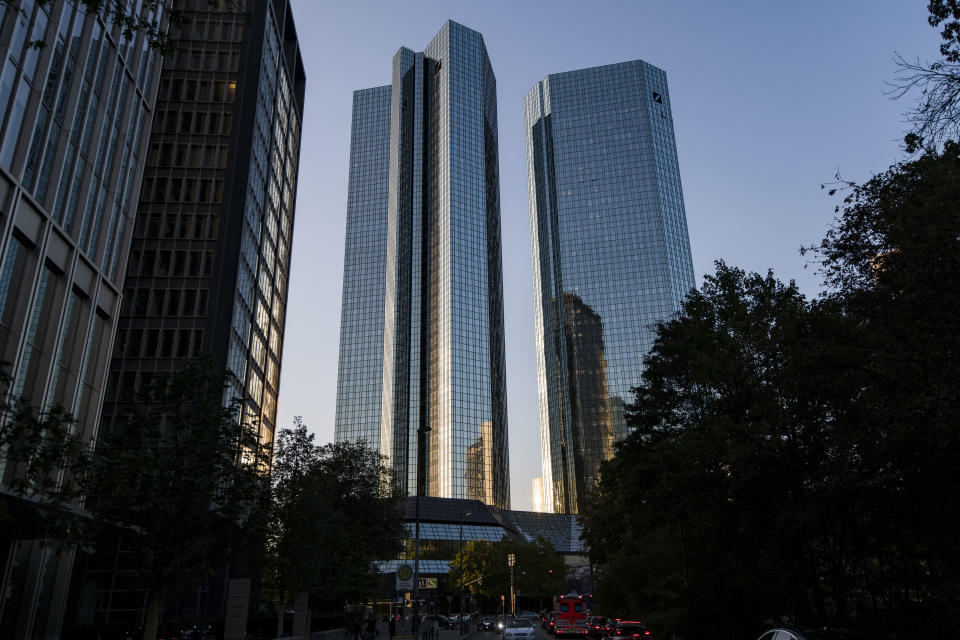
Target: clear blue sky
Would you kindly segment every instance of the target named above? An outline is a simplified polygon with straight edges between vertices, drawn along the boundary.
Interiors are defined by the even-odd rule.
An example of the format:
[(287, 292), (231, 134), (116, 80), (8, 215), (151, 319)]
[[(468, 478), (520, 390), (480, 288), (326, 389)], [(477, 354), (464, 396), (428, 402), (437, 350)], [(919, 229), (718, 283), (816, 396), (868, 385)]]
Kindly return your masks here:
[(593, 2), (498, 0), (395, 2), (292, 0), (307, 76), (307, 88), (278, 425), (288, 428), (299, 414), (321, 442), (333, 440), (352, 90), (389, 84), (392, 56), (401, 45), (421, 52), (447, 18), (482, 32), (497, 77), (511, 482), (513, 509), (531, 509), (531, 479), (539, 474), (539, 436), (522, 98), (546, 74), (640, 58), (664, 69), (668, 76), (694, 265), (699, 283), (717, 258), (757, 272), (772, 268), (780, 279), (795, 279), (809, 295), (816, 295), (820, 278), (797, 249), (818, 242), (832, 219), (835, 202), (819, 188), (839, 171), (845, 179), (862, 180), (901, 159), (902, 114), (914, 101), (886, 98), (884, 81), (894, 77), (893, 52), (923, 59), (937, 58), (938, 34), (926, 24), (926, 0), (671, 2), (647, 0)]

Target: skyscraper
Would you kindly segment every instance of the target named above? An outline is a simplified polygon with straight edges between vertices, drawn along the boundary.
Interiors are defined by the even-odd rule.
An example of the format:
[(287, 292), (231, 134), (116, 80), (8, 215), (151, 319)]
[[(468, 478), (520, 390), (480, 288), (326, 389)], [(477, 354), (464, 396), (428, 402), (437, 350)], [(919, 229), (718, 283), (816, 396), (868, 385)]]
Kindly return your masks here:
[[(123, 302), (102, 418), (103, 430), (113, 427), (135, 391), (154, 375), (179, 369), (193, 355), (207, 356), (215, 369), (228, 371), (228, 400), (240, 399), (244, 419), (256, 424), (262, 444), (273, 445), (284, 333), (306, 78), (290, 3), (283, 0), (259, 0), (240, 4), (185, 1), (187, 23), (175, 36), (176, 51), (164, 57), (144, 177), (124, 285)], [(103, 552), (86, 563), (75, 624), (136, 624), (143, 604), (142, 594), (123, 579), (123, 554)], [(212, 612), (223, 599), (211, 596), (203, 599)], [(211, 594), (223, 587), (211, 580)]]
[(421, 54), (403, 47), (394, 55), (392, 84), (354, 93), (336, 426), (337, 441), (363, 439), (386, 455), (401, 489), (412, 494), (417, 490), (417, 432), (425, 432), (426, 495), (476, 499), (504, 508), (509, 506), (496, 101), (495, 79), (481, 34), (449, 20)]
[(542, 458), (542, 494), (534, 500), (550, 511), (579, 514), (597, 479), (598, 464), (612, 456), (614, 443), (625, 435), (623, 408), (643, 372), (643, 359), (655, 337), (655, 325), (678, 311), (684, 296), (695, 284), (682, 194), (666, 74), (661, 69), (640, 60), (550, 75), (530, 89), (524, 103), (535, 298), (535, 317)]
[[(95, 436), (111, 346), (120, 309), (120, 285), (127, 258), (158, 76), (159, 56), (142, 33), (127, 34), (90, 15), (81, 4), (61, 0), (47, 3), (25, 0), (19, 3), (0, 2), (0, 358), (13, 380), (9, 393), (43, 413), (60, 404), (76, 418), (78, 433), (85, 442)], [(0, 456), (0, 491), (15, 525), (0, 537), (0, 633), (5, 638), (59, 637), (75, 550), (48, 544), (48, 535), (26, 502), (14, 500), (6, 490), (24, 467), (4, 454)], [(144, 7), (144, 19), (153, 20), (155, 7)]]
[(233, 396), (243, 399), (245, 416), (259, 422), (262, 443), (273, 444), (289, 272), (305, 83), (305, 74), (289, 2), (249, 2), (244, 12), (220, 10), (228, 4), (189, 3), (188, 23), (176, 37), (177, 51), (165, 57), (145, 173), (124, 286), (124, 302), (110, 374), (113, 394), (105, 408), (105, 419), (111, 419), (129, 393), (153, 373), (177, 369), (185, 359), (198, 354), (210, 355), (215, 368), (229, 370)]

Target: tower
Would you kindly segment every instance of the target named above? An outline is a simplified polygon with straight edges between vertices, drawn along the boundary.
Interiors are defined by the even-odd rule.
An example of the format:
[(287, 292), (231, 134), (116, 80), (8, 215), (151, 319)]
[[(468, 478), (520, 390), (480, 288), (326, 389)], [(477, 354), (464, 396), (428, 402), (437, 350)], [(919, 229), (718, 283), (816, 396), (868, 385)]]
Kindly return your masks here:
[(417, 485), (417, 435), (426, 435), (426, 494), (433, 496), (478, 499), (502, 508), (509, 505), (495, 78), (481, 34), (449, 20), (421, 53), (402, 47), (393, 58), (392, 85), (355, 92), (352, 132), (336, 426), (337, 440), (364, 439), (387, 457), (399, 486), (410, 494)]
[(535, 300), (535, 319), (542, 460), (542, 492), (534, 501), (553, 512), (580, 513), (597, 479), (598, 465), (613, 455), (613, 444), (627, 433), (622, 411), (643, 371), (643, 359), (655, 336), (655, 325), (678, 311), (694, 280), (666, 77), (664, 71), (640, 60), (550, 75), (530, 89), (524, 103)]

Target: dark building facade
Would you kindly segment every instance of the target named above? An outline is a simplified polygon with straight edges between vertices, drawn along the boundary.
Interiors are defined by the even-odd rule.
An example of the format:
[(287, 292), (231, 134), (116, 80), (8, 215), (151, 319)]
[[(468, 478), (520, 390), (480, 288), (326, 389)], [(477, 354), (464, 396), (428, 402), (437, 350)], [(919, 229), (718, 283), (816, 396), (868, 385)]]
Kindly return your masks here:
[[(0, 2), (0, 358), (11, 377), (10, 400), (22, 399), (40, 413), (60, 404), (77, 419), (76, 432), (86, 441), (96, 436), (111, 345), (120, 314), (121, 283), (128, 255), (161, 61), (141, 32), (130, 36), (88, 15), (81, 4), (61, 0)], [(76, 550), (51, 544), (28, 504), (10, 496), (9, 484), (21, 471), (19, 464), (0, 454), (0, 492), (12, 521), (0, 526), (0, 639), (59, 637)], [(160, 18), (148, 6), (142, 15), (146, 19)]]
[[(101, 429), (109, 429), (135, 390), (154, 374), (178, 369), (186, 359), (199, 355), (209, 357), (214, 367), (228, 371), (229, 387), (225, 403), (240, 398), (244, 419), (258, 424), (262, 444), (273, 446), (289, 277), (305, 83), (305, 74), (290, 6), (285, 0), (256, 0), (240, 8), (193, 0), (186, 3), (188, 22), (176, 39), (177, 51), (165, 57), (123, 291), (123, 303), (111, 366)], [(143, 592), (123, 587), (122, 554), (103, 554), (86, 566), (75, 623), (99, 625), (136, 624), (142, 614)]]
[(524, 101), (535, 298), (535, 317), (542, 458), (541, 494), (533, 501), (550, 512), (580, 513), (596, 481), (598, 464), (612, 456), (613, 444), (627, 433), (622, 412), (643, 372), (643, 359), (653, 342), (656, 323), (671, 318), (695, 283), (678, 164), (666, 74), (654, 66), (640, 60), (550, 75), (533, 87)]
[(394, 56), (392, 85), (354, 92), (336, 425), (336, 440), (365, 440), (386, 455), (404, 492), (415, 493), (417, 485), (417, 433), (426, 430), (426, 495), (474, 499), (505, 508), (509, 505), (496, 100), (496, 82), (481, 34), (449, 20), (421, 54), (402, 47)]

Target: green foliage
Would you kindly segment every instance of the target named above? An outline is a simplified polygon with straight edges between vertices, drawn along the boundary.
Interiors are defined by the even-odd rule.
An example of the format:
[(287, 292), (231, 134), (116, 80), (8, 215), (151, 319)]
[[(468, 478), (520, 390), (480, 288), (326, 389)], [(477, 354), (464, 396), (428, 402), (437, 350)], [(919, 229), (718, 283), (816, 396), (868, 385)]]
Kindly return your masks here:
[(835, 224), (817, 250), (829, 291), (814, 302), (806, 300), (793, 285), (719, 264), (685, 303), (680, 317), (661, 326), (628, 418), (633, 431), (603, 468), (596, 501), (584, 516), (584, 535), (600, 568), (598, 598), (601, 611), (643, 616), (662, 632), (735, 639), (780, 622), (851, 627), (877, 638), (954, 637), (960, 626), (956, 604), (960, 593), (960, 559), (952, 541), (960, 524), (960, 506), (950, 493), (960, 482), (960, 409), (958, 405), (960, 332), (960, 215), (960, 148), (948, 142), (943, 152), (896, 166), (861, 186), (849, 184)]
[(281, 431), (278, 438), (273, 477), (273, 505), (269, 543), (270, 581), (277, 602), (290, 602), (294, 592), (308, 591), (315, 606), (339, 607), (344, 600), (366, 598), (380, 577), (374, 561), (397, 556), (405, 534), (398, 506), (399, 497), (391, 492), (390, 473), (381, 454), (362, 443), (343, 442), (317, 446), (298, 416), (292, 428)]
[[(83, 474), (90, 462), (89, 447), (76, 432), (76, 426), (73, 417), (59, 405), (42, 414), (21, 400), (11, 402), (9, 392), (10, 379), (6, 371), (0, 370), (0, 451), (5, 463), (2, 471), (7, 478), (5, 488), (10, 495), (29, 502), (29, 517), (34, 520), (39, 534), (52, 540), (64, 537), (77, 528), (80, 520), (76, 504), (81, 495)], [(16, 522), (7, 509), (9, 500), (5, 495), (0, 501), (0, 526), (5, 529), (9, 527), (23, 527), (25, 514), (21, 513)]]
[[(514, 579), (515, 592), (520, 595), (548, 597), (555, 594), (566, 571), (563, 559), (552, 544), (542, 536), (527, 544), (506, 536), (500, 542), (476, 540), (465, 541), (462, 553), (457, 553), (450, 564), (448, 585), (459, 585), (461, 561), (463, 568), (463, 583), (472, 583), (464, 588), (466, 593), (499, 601), (499, 595), (509, 595), (510, 573), (508, 565), (508, 554), (515, 554)], [(482, 584), (476, 580), (482, 577)]]
[(169, 592), (177, 587), (193, 587), (228, 562), (236, 561), (262, 544), (268, 486), (269, 453), (260, 443), (256, 426), (238, 419), (239, 406), (223, 407), (224, 375), (204, 362), (195, 361), (168, 376), (157, 376), (140, 390), (135, 402), (129, 403), (111, 432), (101, 434), (94, 466), (89, 473), (87, 506), (92, 515), (98, 551), (120, 550), (130, 558), (128, 578), (149, 593), (148, 620), (144, 637), (148, 637)]

